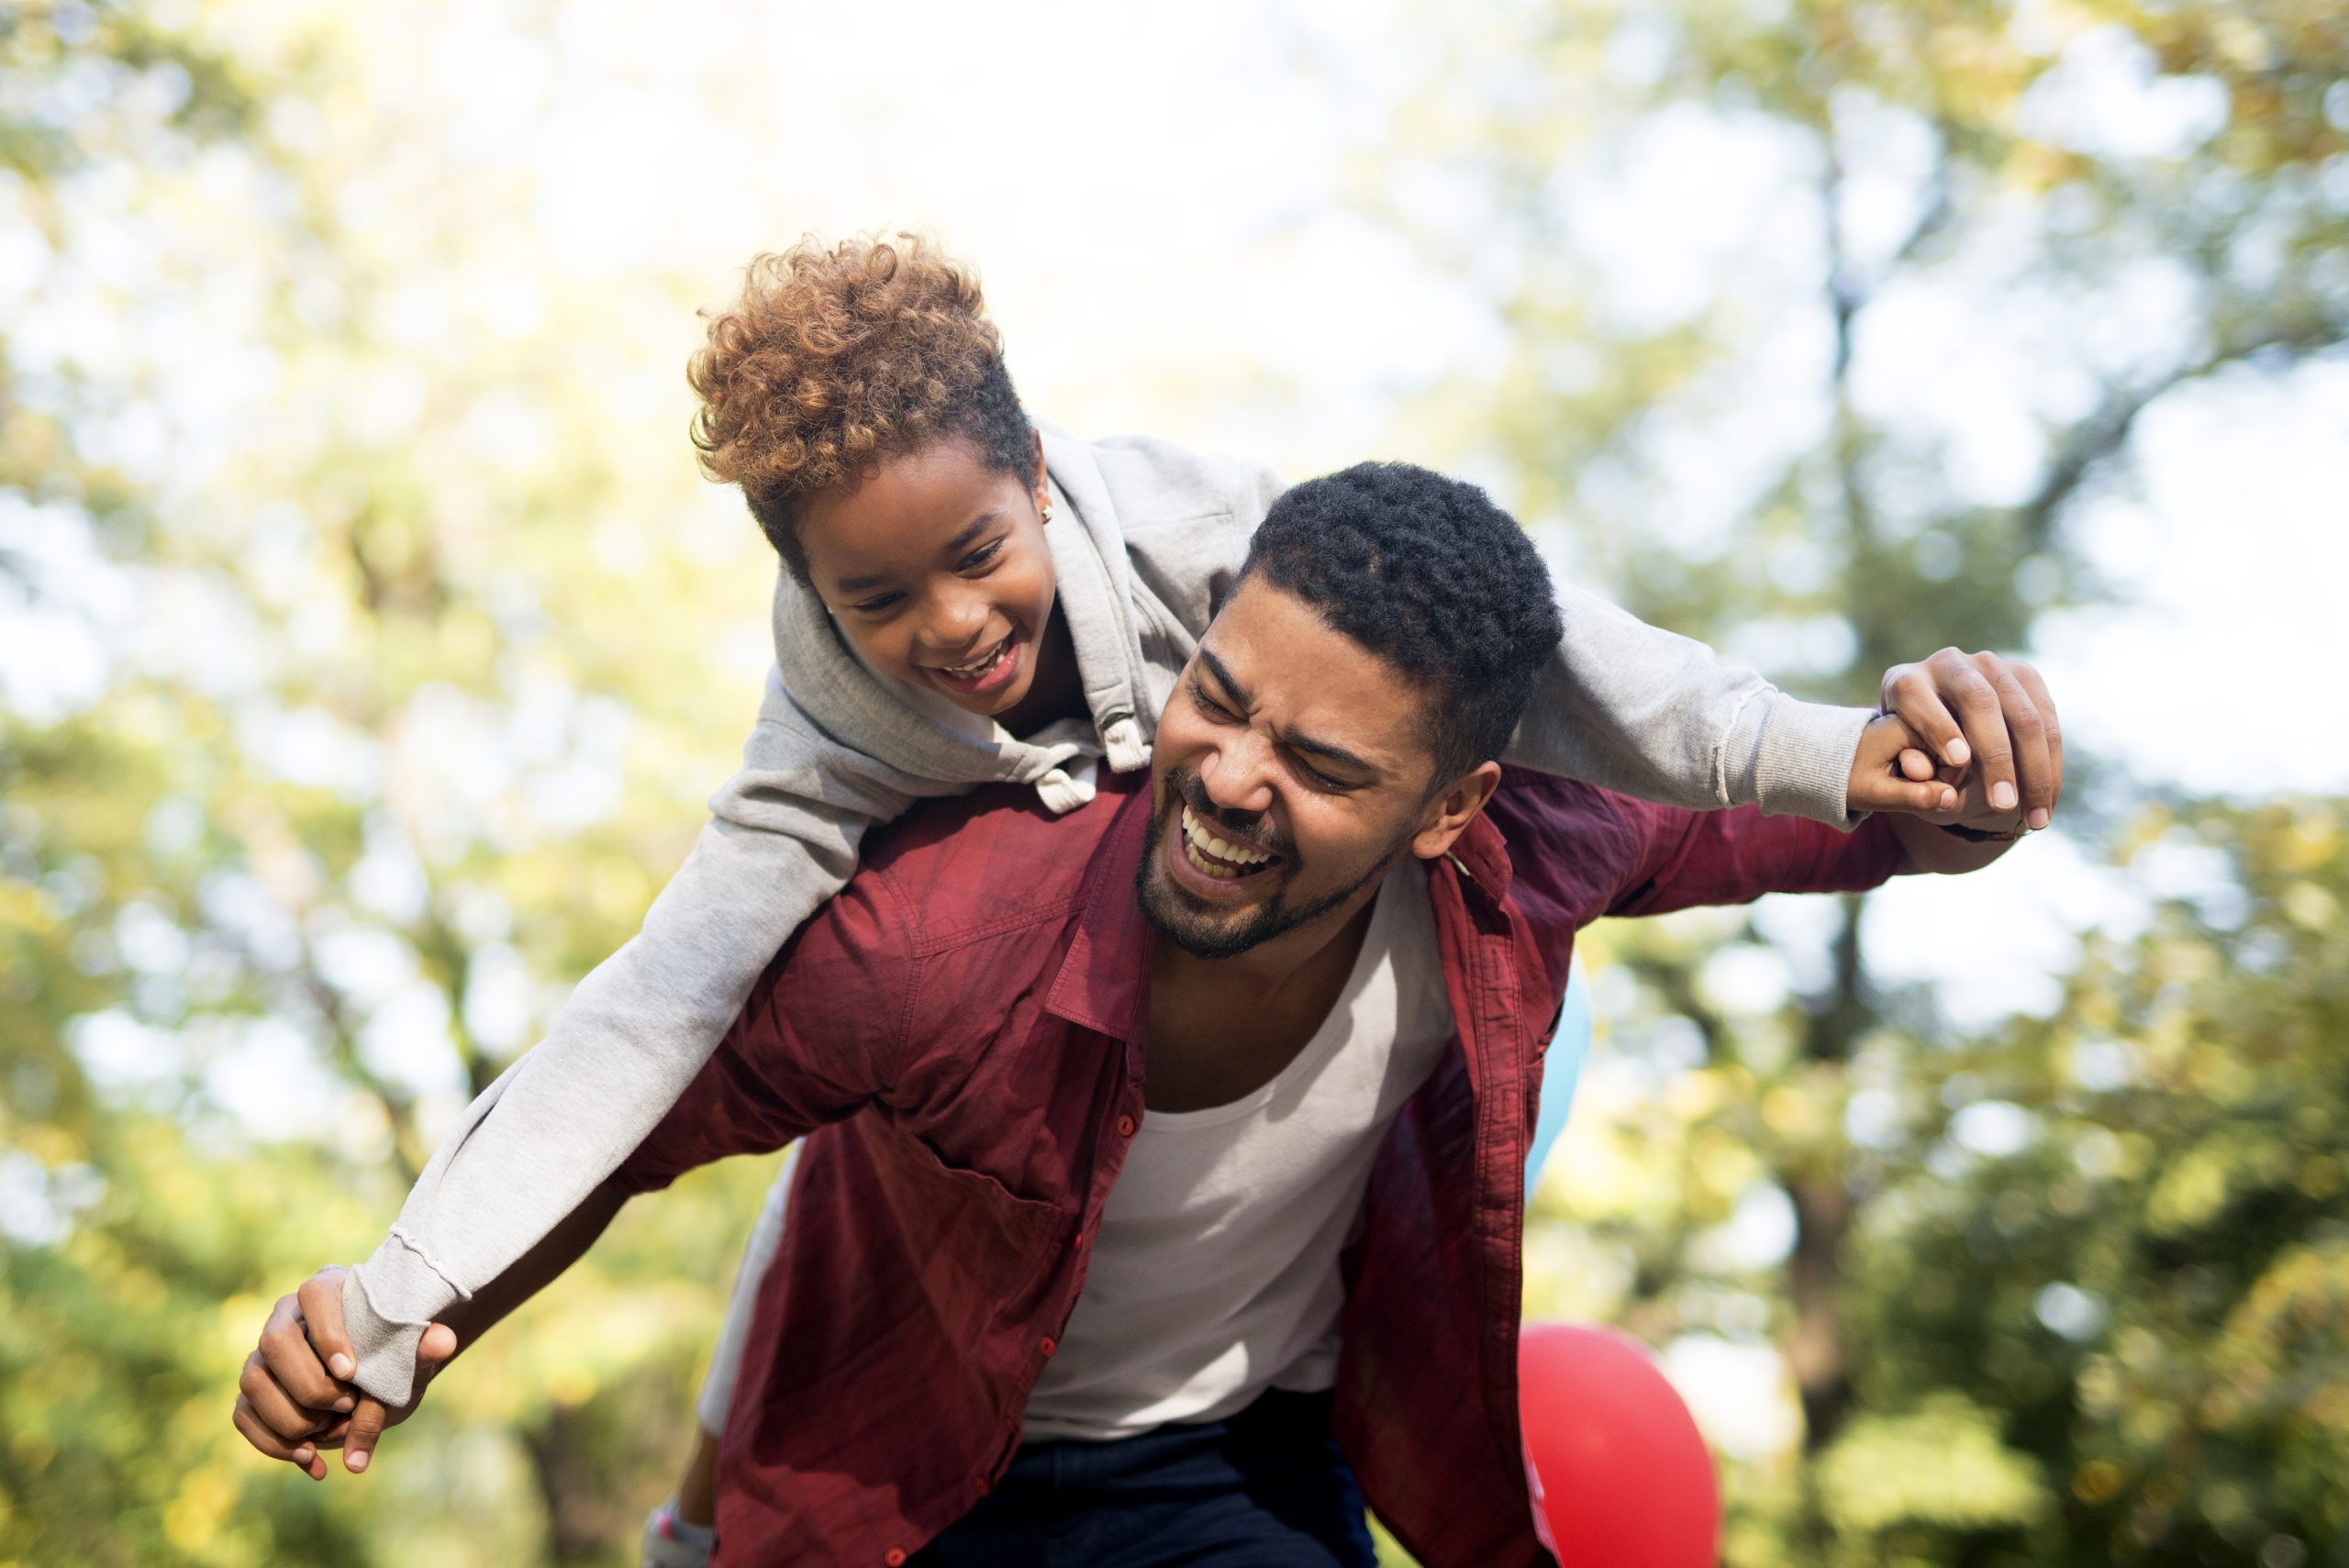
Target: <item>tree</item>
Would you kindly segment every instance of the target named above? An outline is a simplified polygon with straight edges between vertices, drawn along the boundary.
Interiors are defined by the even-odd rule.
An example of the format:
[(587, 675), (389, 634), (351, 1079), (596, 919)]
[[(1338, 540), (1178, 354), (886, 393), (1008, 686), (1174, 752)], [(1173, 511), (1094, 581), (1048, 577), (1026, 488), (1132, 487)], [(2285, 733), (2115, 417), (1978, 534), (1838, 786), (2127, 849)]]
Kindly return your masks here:
[[(2132, 439), (2146, 408), (2187, 385), (2284, 374), (2349, 331), (2349, 198), (2339, 179), (2349, 100), (2340, 70), (2349, 29), (2337, 9), (2304, 5), (1692, 4), (1628, 7), (1568, 0), (1452, 29), (1363, 178), (1367, 201), (1493, 309), (1492, 348), (1421, 413), (1445, 454), (1490, 474), (1531, 522), (1570, 536), (1572, 555), (1653, 620), (1708, 637), (1807, 695), (1872, 705), (1882, 670), (1944, 644), (2022, 650), (2040, 611), (2101, 590), (2072, 525), (2126, 480)], [(1830, 1469), (1857, 1398), (1854, 1228), (1898, 1173), (1854, 1143), (1857, 1065), (1891, 1060), (1902, 1074), (1932, 1072), (1925, 1001), (1892, 995), (1870, 975), (1860, 897), (1819, 951), (1787, 950), (1792, 971), (1819, 970), (1798, 1007), (1742, 1020), (1709, 1000), (1705, 966), (1728, 944), (1767, 940), (1743, 921), (1620, 940), (1614, 947), (1646, 998), (1624, 997), (1628, 1037), (1698, 1069), (1668, 1095), (1704, 1112), (1664, 1145), (1689, 1163), (1626, 1196), (1609, 1224), (1633, 1256), (1628, 1311), (1660, 1339), (1719, 1305), (1699, 1238), (1756, 1194), (1785, 1195), (1793, 1240), (1776, 1286), (1776, 1332), (1799, 1392), (1806, 1466), (1760, 1513), (1795, 1519), (1796, 1556), (1817, 1561), (1864, 1534), (1835, 1510)], [(2010, 1478), (2003, 1418), (1985, 1428), (1990, 1492)], [(1475, 221), (1430, 221), (1431, 190)], [(1733, 1559), (1760, 1561), (1778, 1549), (1733, 1538)]]
[[(616, 1237), (580, 1277), (534, 1309), (540, 1331), (501, 1337), (409, 1435), (410, 1462), (367, 1485), (319, 1486), (255, 1462), (225, 1420), (236, 1373), (272, 1297), (325, 1260), (364, 1255), (447, 1118), (535, 1035), (569, 982), (623, 939), (697, 825), (700, 793), (727, 771), (732, 716), (752, 706), (757, 663), (718, 669), (705, 585), (712, 561), (763, 562), (754, 530), (703, 493), (685, 441), (681, 366), (695, 320), (671, 278), (601, 294), (535, 288), (529, 224), (495, 171), (469, 183), (412, 155), (435, 106), (409, 99), (352, 115), (376, 40), (330, 17), (70, 4), (0, 8), (0, 224), (12, 257), (0, 392), (0, 584), (17, 638), (0, 673), (0, 1557), (55, 1563), (592, 1560), (630, 1535), (685, 1442), (690, 1383), (722, 1308), (721, 1278), (764, 1172), (718, 1173)], [(662, 385), (629, 441), (607, 440), (607, 392), (644, 386)], [(754, 621), (759, 573), (736, 571)]]

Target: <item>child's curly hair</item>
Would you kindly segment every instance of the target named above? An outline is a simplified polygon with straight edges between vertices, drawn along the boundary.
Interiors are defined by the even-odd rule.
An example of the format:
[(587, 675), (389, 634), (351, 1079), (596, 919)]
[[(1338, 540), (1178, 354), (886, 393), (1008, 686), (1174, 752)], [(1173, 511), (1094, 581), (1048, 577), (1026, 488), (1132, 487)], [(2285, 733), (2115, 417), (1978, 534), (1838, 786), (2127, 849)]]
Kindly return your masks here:
[(691, 361), (687, 377), (702, 403), (692, 433), (707, 477), (741, 485), (752, 515), (787, 565), (804, 579), (807, 568), (793, 525), (799, 502), (813, 493), (861, 477), (875, 462), (950, 435), (967, 439), (990, 467), (1025, 480), (1034, 472), (1033, 435), (1003, 361), (999, 334), (985, 316), (977, 278), (918, 236), (821, 243), (810, 237), (785, 251), (754, 258), (738, 303), (709, 319), (707, 344)]

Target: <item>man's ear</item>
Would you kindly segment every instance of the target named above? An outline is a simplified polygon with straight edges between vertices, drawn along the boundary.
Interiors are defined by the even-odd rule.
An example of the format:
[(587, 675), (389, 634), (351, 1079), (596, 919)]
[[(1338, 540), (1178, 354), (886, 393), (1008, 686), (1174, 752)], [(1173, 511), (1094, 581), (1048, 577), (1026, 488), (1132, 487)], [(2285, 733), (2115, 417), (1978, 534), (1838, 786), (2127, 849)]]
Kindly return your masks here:
[(1432, 860), (1447, 852), (1460, 834), (1486, 806), (1500, 781), (1501, 768), (1497, 762), (1487, 760), (1459, 777), (1431, 798), (1421, 824), (1411, 840), (1411, 852), (1423, 860)]

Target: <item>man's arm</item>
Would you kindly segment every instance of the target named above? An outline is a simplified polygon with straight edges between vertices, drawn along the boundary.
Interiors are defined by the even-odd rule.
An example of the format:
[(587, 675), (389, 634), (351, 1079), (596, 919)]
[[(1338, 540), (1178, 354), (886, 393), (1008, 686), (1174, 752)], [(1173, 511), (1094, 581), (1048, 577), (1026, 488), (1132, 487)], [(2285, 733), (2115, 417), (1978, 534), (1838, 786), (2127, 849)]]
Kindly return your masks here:
[[(1617, 803), (1639, 844), (1608, 907), (1611, 915), (1647, 915), (1690, 906), (1742, 903), (1771, 892), (1864, 892), (1897, 874), (1918, 873), (1960, 873), (1988, 864), (2023, 835), (2023, 807), (1995, 810), (1985, 798), (1987, 789), (1978, 771), (1953, 789), (1956, 808), (1931, 817), (1876, 814), (1846, 834), (1810, 821), (1763, 816), (1750, 806), (1729, 812), (1690, 812), (1619, 797)], [(1886, 714), (1872, 721), (1871, 729), (1888, 731), (1888, 738), (1865, 741), (1890, 755), (1913, 739), (1896, 717)]]

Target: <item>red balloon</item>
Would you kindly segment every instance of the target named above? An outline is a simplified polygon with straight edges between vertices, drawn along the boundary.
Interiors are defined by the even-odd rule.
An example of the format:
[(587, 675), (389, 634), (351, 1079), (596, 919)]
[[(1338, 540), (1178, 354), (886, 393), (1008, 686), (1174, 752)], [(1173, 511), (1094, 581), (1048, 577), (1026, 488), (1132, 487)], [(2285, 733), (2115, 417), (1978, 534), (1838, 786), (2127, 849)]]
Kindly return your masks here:
[(1642, 1345), (1609, 1329), (1552, 1323), (1525, 1325), (1520, 1340), (1522, 1433), (1542, 1490), (1542, 1506), (1564, 1568), (1713, 1568), (1719, 1558), (1721, 1514), (1715, 1465), (1687, 1407)]

